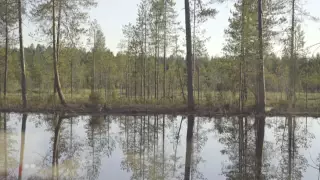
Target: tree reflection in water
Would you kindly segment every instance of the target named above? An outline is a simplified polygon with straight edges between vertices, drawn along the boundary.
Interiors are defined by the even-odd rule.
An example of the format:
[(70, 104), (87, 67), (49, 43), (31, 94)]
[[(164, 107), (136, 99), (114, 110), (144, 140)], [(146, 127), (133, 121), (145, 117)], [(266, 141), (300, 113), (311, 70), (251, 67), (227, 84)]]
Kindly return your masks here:
[[(308, 126), (313, 121), (299, 120), (295, 117), (279, 118), (253, 117), (228, 117), (208, 119), (190, 115), (186, 117), (166, 115), (132, 116), (100, 116), (68, 117), (62, 114), (40, 115), (38, 120), (34, 120), (33, 116), (27, 120), (26, 115), (22, 115), (22, 121), (15, 121), (22, 124), (21, 130), (17, 128), (7, 116), (3, 114), (0, 122), (1, 148), (0, 164), (1, 175), (7, 174), (6, 179), (68, 179), (102, 179), (106, 171), (110, 172), (110, 165), (115, 168), (114, 164), (110, 164), (111, 158), (119, 156), (120, 168), (119, 173), (126, 174), (128, 178), (135, 180), (160, 179), (158, 180), (173, 179), (212, 179), (206, 176), (211, 168), (217, 168), (217, 166), (204, 168), (205, 163), (211, 164), (218, 159), (208, 159), (203, 150), (208, 150), (208, 145), (214, 148), (222, 146), (221, 153), (213, 155), (229, 159), (223, 162), (221, 173), (228, 180), (241, 180), (254, 179), (258, 180), (273, 179), (281, 180), (294, 179), (302, 179), (308, 167), (317, 173), (320, 159), (318, 155), (305, 153), (310, 147), (314, 135), (309, 131)], [(32, 125), (51, 136), (48, 145), (48, 149), (41, 158), (35, 159), (35, 165), (42, 168), (35, 174), (30, 176), (23, 165), (28, 154), (28, 141), (35, 141), (27, 133), (31, 133)], [(10, 132), (12, 128), (21, 132), (19, 145), (20, 149), (16, 152), (13, 147), (14, 141)], [(14, 162), (19, 163), (20, 170), (13, 174), (9, 169), (14, 167)], [(213, 137), (218, 141), (207, 141)], [(13, 155), (19, 152), (20, 156)], [(312, 161), (308, 157), (312, 155)]]

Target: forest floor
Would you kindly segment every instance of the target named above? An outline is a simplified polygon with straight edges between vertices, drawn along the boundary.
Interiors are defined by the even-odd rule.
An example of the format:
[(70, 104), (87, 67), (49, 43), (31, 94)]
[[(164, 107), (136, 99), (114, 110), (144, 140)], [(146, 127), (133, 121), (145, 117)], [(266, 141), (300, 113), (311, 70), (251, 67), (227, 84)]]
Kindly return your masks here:
[[(0, 112), (34, 113), (47, 113), (64, 112), (74, 116), (88, 114), (109, 114), (134, 115), (157, 114), (187, 115), (192, 114), (203, 117), (232, 116), (246, 116), (255, 114), (254, 101), (254, 97), (249, 97), (242, 113), (239, 112), (238, 107), (238, 98), (229, 94), (218, 97), (215, 96), (202, 98), (200, 100), (195, 97), (196, 108), (193, 112), (188, 111), (185, 101), (180, 97), (175, 97), (175, 100), (169, 99), (164, 100), (162, 99), (157, 100), (131, 97), (131, 101), (126, 98), (113, 97), (111, 96), (96, 103), (90, 102), (88, 93), (80, 93), (74, 94), (72, 98), (66, 94), (66, 100), (68, 104), (65, 106), (61, 105), (59, 100), (48, 96), (36, 94), (29, 94), (28, 99), (28, 108), (22, 108), (21, 103), (21, 98), (19, 93), (9, 94), (6, 99), (0, 98)], [(283, 99), (286, 96), (279, 93), (268, 93), (267, 94), (266, 116), (284, 116), (288, 115), (320, 117), (320, 93), (312, 93), (308, 94), (308, 101), (306, 101), (304, 93), (297, 93), (297, 99), (296, 108), (289, 109), (287, 101)], [(112, 101), (107, 101), (109, 99)]]

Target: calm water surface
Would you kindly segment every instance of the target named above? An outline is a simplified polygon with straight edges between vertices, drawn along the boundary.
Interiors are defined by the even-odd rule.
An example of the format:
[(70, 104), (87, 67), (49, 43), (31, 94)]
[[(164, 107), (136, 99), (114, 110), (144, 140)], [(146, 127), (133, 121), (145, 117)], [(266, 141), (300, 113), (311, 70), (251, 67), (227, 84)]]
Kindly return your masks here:
[[(0, 120), (0, 179), (18, 179), (19, 175), (23, 179), (51, 179), (54, 175), (58, 179), (95, 179), (99, 180), (156, 179), (183, 179), (185, 168), (187, 121), (187, 117), (165, 115), (153, 116), (84, 116), (69, 118), (58, 115), (29, 114), (23, 118), (21, 114), (2, 114)], [(236, 117), (214, 118), (200, 118), (196, 117), (193, 132), (193, 151), (191, 157), (191, 179), (223, 180), (228, 179), (253, 179), (256, 165), (256, 153), (259, 148), (257, 139), (261, 139), (260, 133), (254, 117), (241, 118)], [(301, 117), (267, 117), (265, 121), (265, 132), (261, 141), (263, 146), (262, 155), (262, 178), (267, 179), (295, 179), (315, 180), (319, 178), (320, 157), (320, 119)]]

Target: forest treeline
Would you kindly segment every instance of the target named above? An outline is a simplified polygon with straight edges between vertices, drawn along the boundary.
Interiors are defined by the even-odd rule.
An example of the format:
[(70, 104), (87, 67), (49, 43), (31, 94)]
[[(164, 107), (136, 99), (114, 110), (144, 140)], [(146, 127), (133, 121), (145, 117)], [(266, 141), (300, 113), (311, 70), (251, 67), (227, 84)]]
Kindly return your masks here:
[[(305, 47), (305, 43), (302, 22), (307, 18), (317, 22), (317, 18), (304, 11), (299, 0), (284, 1), (276, 0), (254, 3), (244, 0), (235, 1), (229, 19), (229, 25), (225, 32), (226, 42), (223, 49), (224, 54), (219, 57), (209, 57), (205, 44), (209, 37), (205, 37), (205, 29), (201, 26), (208, 20), (214, 18), (218, 11), (214, 8), (216, 3), (224, 3), (223, 1), (215, 2), (192, 0), (185, 2), (185, 25), (178, 21), (178, 13), (175, 1), (159, 0), (141, 0), (138, 9), (136, 22), (122, 26), (124, 38), (119, 43), (120, 50), (116, 55), (105, 46), (106, 39), (101, 28), (96, 20), (90, 21), (88, 10), (97, 6), (96, 0), (74, 1), (64, 0), (36, 1), (21, 5), (21, 1), (1, 0), (1, 29), (6, 29), (0, 33), (4, 40), (0, 50), (2, 100), (8, 104), (21, 104), (19, 93), (23, 94), (22, 101), (25, 107), (27, 100), (33, 105), (56, 101), (54, 97), (59, 97), (61, 104), (87, 102), (112, 105), (135, 104), (182, 105), (188, 103), (191, 108), (194, 104), (210, 107), (231, 105), (241, 110), (245, 107), (255, 105), (264, 109), (265, 104), (273, 106), (310, 107), (316, 107), (320, 83), (319, 76), (320, 54), (310, 54), (310, 47)], [(23, 46), (22, 28), (21, 24), (24, 16), (29, 18), (38, 27), (33, 39), (44, 39), (45, 43), (33, 44), (28, 47)], [(274, 51), (274, 44), (281, 44), (283, 48), (280, 53)], [(84, 36), (89, 40), (85, 44), (81, 43)], [(20, 46), (16, 47), (18, 41)]]
[[(121, 52), (115, 55), (107, 48), (95, 53), (96, 64), (95, 75), (95, 87), (102, 97), (114, 101), (123, 98), (143, 100), (144, 95), (147, 100), (154, 99), (162, 100), (164, 95), (167, 100), (175, 101), (179, 100), (182, 103), (186, 95), (186, 65), (182, 56), (169, 56), (166, 60), (166, 67), (165, 69), (167, 85), (165, 95), (163, 90), (164, 74), (164, 59), (160, 57), (156, 67), (154, 57), (148, 57), (146, 61), (149, 67), (145, 73), (142, 62), (140, 58), (132, 59), (126, 54)], [(207, 57), (198, 58), (199, 77), (195, 78), (195, 98), (197, 103), (198, 96), (197, 91), (200, 90), (200, 104), (207, 103), (214, 103), (215, 98), (221, 98), (227, 100), (232, 100), (235, 104), (237, 100), (240, 79), (237, 73), (239, 71), (238, 62), (228, 57)], [(68, 98), (79, 98), (78, 94), (84, 93), (89, 96), (89, 91), (93, 84), (92, 67), (93, 53), (84, 49), (72, 48), (61, 48), (59, 63), (59, 71), (61, 79), (61, 86)], [(28, 90), (28, 94), (33, 96), (48, 97), (53, 93), (53, 86), (54, 78), (52, 70), (52, 47), (46, 47), (42, 45), (32, 45), (24, 49), (25, 53)], [(270, 96), (275, 96), (271, 93), (278, 93), (277, 96), (283, 96), (275, 100), (285, 100), (287, 91), (289, 87), (288, 82), (288, 71), (290, 62), (288, 57), (278, 57), (275, 55), (271, 55), (265, 59), (266, 91), (270, 92)], [(299, 79), (297, 91), (305, 95), (305, 92), (314, 93), (319, 92), (320, 88), (320, 55), (308, 58), (301, 58), (298, 62), (298, 71)], [(20, 92), (20, 80), (19, 57), (19, 49), (12, 49), (10, 53), (8, 67), (8, 94), (16, 94)], [(254, 95), (254, 88), (248, 88), (248, 94), (253, 97)], [(3, 86), (3, 73), (0, 81)], [(255, 87), (253, 83), (247, 87)], [(0, 49), (3, 55), (4, 49)], [(3, 88), (1, 90), (3, 94)]]

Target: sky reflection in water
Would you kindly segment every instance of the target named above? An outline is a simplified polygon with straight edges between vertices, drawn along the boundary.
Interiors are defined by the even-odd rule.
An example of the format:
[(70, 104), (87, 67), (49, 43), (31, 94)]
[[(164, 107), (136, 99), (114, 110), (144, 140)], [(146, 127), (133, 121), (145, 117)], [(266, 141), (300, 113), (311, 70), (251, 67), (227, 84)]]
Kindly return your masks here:
[[(58, 172), (60, 179), (131, 179), (164, 179), (179, 179), (183, 179), (184, 171), (186, 144), (187, 118), (179, 116), (175, 117), (159, 115), (159, 116), (132, 117), (118, 116), (98, 117), (84, 116), (73, 118), (62, 118), (59, 130), (60, 138), (58, 142)], [(191, 168), (192, 179), (224, 179), (228, 177), (235, 179), (250, 177), (253, 173), (254, 161), (256, 145), (254, 117), (244, 118), (241, 125), (237, 117), (216, 119), (202, 118), (196, 118), (193, 133), (193, 150)], [(24, 151), (24, 164), (22, 174), (22, 179), (27, 179), (35, 176), (45, 178), (52, 178), (52, 160), (55, 131), (59, 120), (59, 116), (30, 114), (27, 118)], [(320, 119), (300, 117), (292, 119), (292, 138), (291, 163), (292, 179), (317, 179), (320, 161), (319, 157), (320, 145), (317, 141), (320, 137)], [(262, 174), (269, 179), (284, 179), (288, 174), (288, 151), (289, 118), (281, 117), (267, 117), (265, 127)], [(8, 178), (16, 179), (19, 175), (18, 171), (20, 155), (22, 114), (7, 114), (7, 130), (4, 134), (4, 114), (1, 114), (0, 176), (4, 177), (4, 167), (7, 167)], [(163, 144), (163, 117), (165, 117), (164, 140)], [(5, 139), (8, 141), (6, 151), (4, 145)], [(238, 130), (242, 126), (243, 132)], [(241, 146), (245, 151), (240, 151)], [(7, 163), (4, 162), (7, 156)]]

